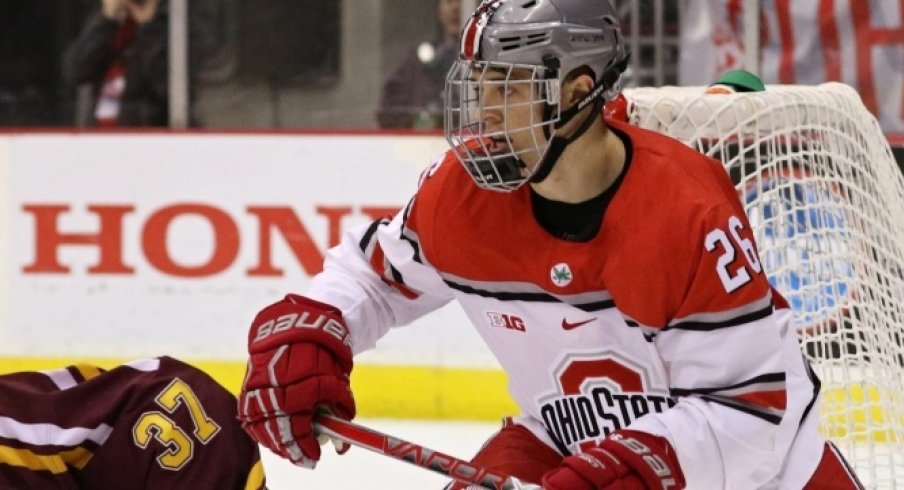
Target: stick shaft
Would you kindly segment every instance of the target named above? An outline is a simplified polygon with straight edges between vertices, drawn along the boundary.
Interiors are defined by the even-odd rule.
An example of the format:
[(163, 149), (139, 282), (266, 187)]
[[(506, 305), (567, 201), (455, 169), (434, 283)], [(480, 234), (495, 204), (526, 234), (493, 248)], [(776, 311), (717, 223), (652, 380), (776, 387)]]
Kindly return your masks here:
[(315, 418), (314, 427), (317, 432), (339, 439), (349, 444), (364, 448), (377, 453), (410, 463), (449, 477), (460, 482), (494, 490), (505, 490), (523, 488), (517, 481), (504, 475), (499, 475), (457, 458), (414, 443), (326, 414), (320, 414)]

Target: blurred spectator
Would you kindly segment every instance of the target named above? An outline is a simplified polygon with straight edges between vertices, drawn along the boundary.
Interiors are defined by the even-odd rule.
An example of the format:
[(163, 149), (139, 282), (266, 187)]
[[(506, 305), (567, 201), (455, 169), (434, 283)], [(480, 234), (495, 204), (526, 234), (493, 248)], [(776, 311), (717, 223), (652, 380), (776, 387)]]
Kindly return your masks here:
[(423, 42), (408, 56), (394, 73), (384, 83), (377, 119), (381, 128), (409, 128), (424, 129), (441, 128), (443, 124), (443, 92), (446, 73), (457, 55), (461, 18), (461, 0), (437, 0), (437, 36), (433, 41)]
[(93, 99), (93, 123), (103, 127), (126, 126), (162, 126), (168, 124), (168, 60), (167, 56), (168, 24), (164, 8), (159, 8), (159, 0), (102, 0), (100, 11), (89, 18), (81, 33), (65, 55), (64, 74), (75, 84), (91, 84)]
[[(169, 10), (167, 0), (101, 0), (100, 11), (89, 17), (78, 37), (65, 54), (63, 66), (64, 75), (72, 86), (87, 85), (91, 88), (90, 116), (77, 121), (80, 125), (86, 124), (104, 127), (129, 126), (167, 126), (169, 118), (168, 97), (169, 70), (168, 59), (168, 32)], [(196, 13), (197, 2), (192, 2), (189, 29), (189, 63), (192, 73), (196, 72), (204, 52), (210, 49), (204, 24), (196, 21), (202, 17)]]

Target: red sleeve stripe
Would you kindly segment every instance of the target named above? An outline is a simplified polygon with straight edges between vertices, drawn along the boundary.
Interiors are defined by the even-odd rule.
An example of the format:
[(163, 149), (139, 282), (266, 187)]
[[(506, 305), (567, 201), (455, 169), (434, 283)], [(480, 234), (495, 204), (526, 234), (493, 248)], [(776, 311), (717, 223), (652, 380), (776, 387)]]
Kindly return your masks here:
[(729, 398), (724, 398), (719, 396), (709, 395), (699, 396), (703, 400), (730, 408), (764, 420), (772, 424), (777, 425), (780, 423), (784, 415), (784, 411), (769, 409), (762, 409), (756, 406), (745, 404)]
[(697, 394), (702, 395), (720, 393), (735, 397), (741, 394), (763, 391), (779, 391), (784, 390), (787, 375), (783, 372), (774, 372), (772, 373), (765, 373), (731, 385), (716, 387), (676, 388), (672, 388), (670, 393), (674, 396), (685, 396)]
[(414, 198), (412, 198), (403, 210), (401, 231), (399, 237), (400, 239), (409, 243), (413, 251), (413, 259), (417, 262), (422, 264), (429, 265), (423, 257), (422, 257), (420, 240), (416, 229), (415, 228), (416, 223), (408, 220), (414, 203)]
[(374, 220), (370, 225), (361, 239), (359, 243), (359, 248), (363, 251), (361, 252), (367, 253), (368, 248), (369, 248), (380, 225), (384, 225), (390, 222), (387, 220)]
[(683, 389), (675, 388), (671, 389), (671, 395), (675, 397), (693, 396), (736, 409), (774, 423), (780, 422), (786, 406), (785, 373), (767, 373), (730, 386), (719, 387)]
[(399, 282), (383, 277), (382, 278), (383, 281), (397, 290), (401, 294), (406, 298), (413, 300), (419, 298), (420, 294), (409, 288), (403, 284)]
[(731, 398), (744, 402), (748, 404), (780, 410), (786, 410), (787, 395), (785, 390), (777, 390), (775, 391), (764, 391), (740, 394)]
[[(401, 274), (390, 265), (386, 263), (385, 256), (381, 246), (377, 243), (374, 248), (370, 258), (370, 265), (378, 276), (387, 284), (394, 288), (407, 299), (416, 299), (421, 295), (403, 284)], [(385, 270), (390, 269), (390, 273), (396, 278), (389, 278)]]
[[(420, 294), (404, 285), (404, 283), (401, 273), (388, 262), (376, 236), (377, 231), (379, 227), (388, 224), (389, 220), (375, 220), (369, 227), (360, 241), (359, 246), (365, 256), (369, 256), (369, 262), (372, 268), (382, 281), (399, 291), (403, 296), (409, 299), (417, 299)], [(418, 251), (415, 246), (415, 259), (417, 260)], [(410, 209), (406, 207), (405, 213)]]

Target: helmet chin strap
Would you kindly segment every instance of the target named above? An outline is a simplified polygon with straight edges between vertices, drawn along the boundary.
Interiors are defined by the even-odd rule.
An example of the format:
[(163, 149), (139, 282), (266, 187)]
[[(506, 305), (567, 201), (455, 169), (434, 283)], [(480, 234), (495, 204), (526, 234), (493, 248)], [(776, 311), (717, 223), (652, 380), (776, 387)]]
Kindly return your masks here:
[[(605, 101), (605, 93), (614, 87), (620, 75), (626, 68), (630, 57), (626, 55), (620, 59), (614, 60), (589, 92), (576, 103), (561, 113), (559, 121), (554, 125), (554, 129), (560, 129), (591, 103), (593, 104), (592, 109), (578, 128), (570, 137), (551, 135), (549, 125), (543, 125), (544, 134), (550, 142), (547, 150), (543, 157), (537, 164), (535, 172), (530, 176), (529, 183), (540, 183), (548, 177), (557, 161), (568, 146), (585, 133), (600, 114)], [(546, 103), (544, 109), (544, 121), (548, 121), (552, 114), (552, 105)], [(558, 67), (558, 59), (545, 60), (548, 67), (552, 70)]]

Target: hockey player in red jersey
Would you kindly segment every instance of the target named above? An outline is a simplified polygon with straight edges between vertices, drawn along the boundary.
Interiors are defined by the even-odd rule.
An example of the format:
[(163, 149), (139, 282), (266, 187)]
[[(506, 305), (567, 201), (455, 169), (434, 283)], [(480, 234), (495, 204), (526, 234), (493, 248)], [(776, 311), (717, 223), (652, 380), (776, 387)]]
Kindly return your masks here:
[(235, 397), (200, 370), (168, 356), (130, 362), (108, 371), (85, 363), (47, 372), (21, 372), (0, 376), (0, 489), (50, 490), (55, 489), (117, 490), (122, 489), (170, 490), (264, 490), (264, 475), (257, 446), (235, 421)]
[[(310, 420), (319, 408), (350, 419), (356, 412), (348, 381), (353, 355), (371, 347), (392, 326), (404, 324), (456, 299), (509, 376), (509, 391), (521, 409), (474, 457), (475, 464), (554, 490), (719, 488), (856, 489), (860, 485), (838, 452), (817, 434), (819, 381), (805, 361), (789, 323), (789, 305), (767, 282), (747, 218), (724, 168), (671, 138), (600, 117), (603, 102), (613, 97), (628, 58), (614, 9), (606, 0), (484, 0), (464, 27), (459, 58), (447, 77), (445, 127), (451, 150), (424, 172), (418, 192), (401, 213), (351, 232), (329, 253), (323, 270), (303, 296), (293, 294), (259, 312), (249, 332), (250, 369), (238, 404), (247, 431), (263, 445), (301, 465), (312, 467), (321, 454)], [(519, 326), (515, 329), (492, 328), (502, 314)]]

